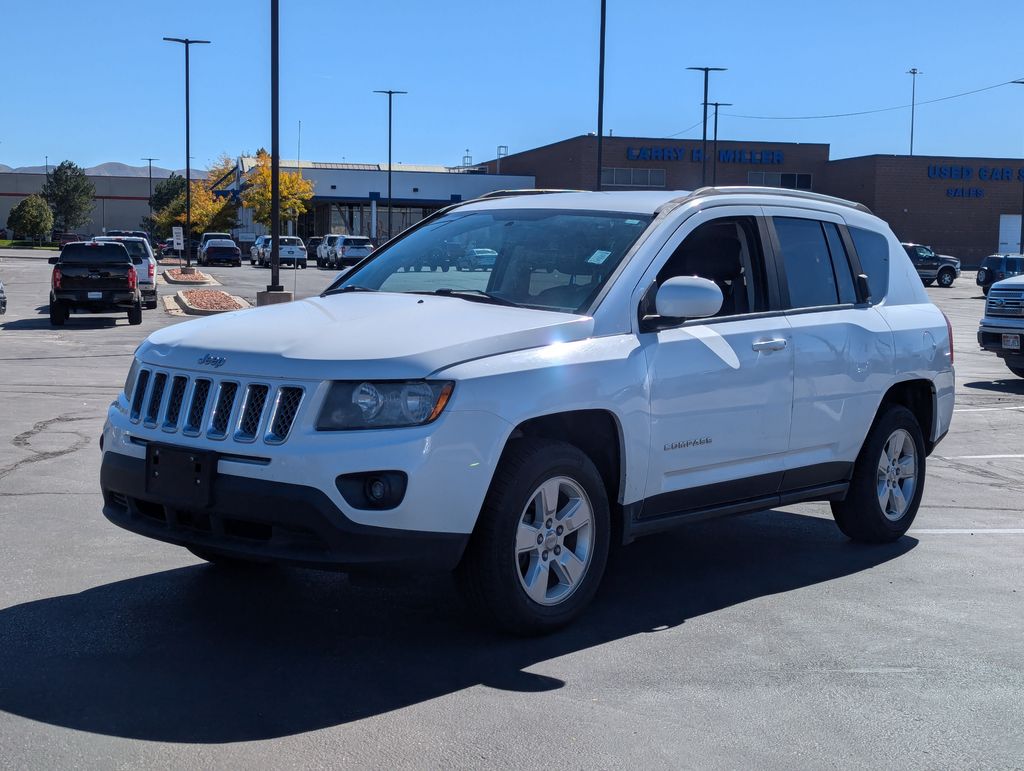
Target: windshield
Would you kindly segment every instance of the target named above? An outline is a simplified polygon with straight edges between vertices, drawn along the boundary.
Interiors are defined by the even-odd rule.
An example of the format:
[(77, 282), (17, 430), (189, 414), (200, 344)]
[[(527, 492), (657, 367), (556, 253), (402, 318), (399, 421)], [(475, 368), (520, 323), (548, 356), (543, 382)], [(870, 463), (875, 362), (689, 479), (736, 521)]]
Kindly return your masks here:
[(1017, 273), (1024, 272), (1024, 258), (1018, 257), (1007, 257), (1006, 272)]
[(365, 290), (431, 293), (458, 296), (467, 299), (489, 299), (504, 304), (577, 313), (587, 308), (649, 223), (650, 215), (572, 210), (514, 209), (506, 210), (456, 211), (422, 226), (377, 253), (372, 259), (339, 279), (328, 291)]

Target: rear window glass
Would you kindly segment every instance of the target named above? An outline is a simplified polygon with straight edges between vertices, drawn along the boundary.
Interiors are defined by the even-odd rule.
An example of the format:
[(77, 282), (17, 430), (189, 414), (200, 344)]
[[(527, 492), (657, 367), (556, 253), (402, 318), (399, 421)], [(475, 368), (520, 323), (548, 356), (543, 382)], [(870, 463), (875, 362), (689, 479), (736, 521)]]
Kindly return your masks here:
[(344, 238), (344, 246), (360, 247), (369, 246), (371, 241), (367, 238)]
[(211, 253), (222, 253), (227, 252), (234, 253), (238, 248), (234, 246), (224, 245), (212, 245), (208, 247), (207, 251)]
[(985, 268), (995, 269), (998, 267), (1001, 261), (1001, 257), (997, 255), (992, 255), (985, 258), (981, 266)]
[(138, 264), (148, 258), (148, 254), (143, 243), (138, 241), (118, 241), (116, 242), (124, 246), (132, 257), (133, 263)]
[(280, 242), (282, 246), (303, 246), (302, 242), (299, 238), (291, 237), (282, 237)]
[(1006, 272), (1020, 272), (1024, 271), (1024, 259), (1017, 257), (1007, 257)]
[(886, 296), (888, 288), (889, 266), (889, 247), (887, 239), (879, 233), (855, 227), (850, 227), (849, 232), (854, 242), (863, 272), (867, 275), (872, 301), (877, 302)]
[(127, 263), (130, 259), (127, 251), (121, 243), (104, 243), (99, 245), (77, 244), (72, 244), (65, 246), (60, 255), (60, 261), (69, 264), (110, 264)]

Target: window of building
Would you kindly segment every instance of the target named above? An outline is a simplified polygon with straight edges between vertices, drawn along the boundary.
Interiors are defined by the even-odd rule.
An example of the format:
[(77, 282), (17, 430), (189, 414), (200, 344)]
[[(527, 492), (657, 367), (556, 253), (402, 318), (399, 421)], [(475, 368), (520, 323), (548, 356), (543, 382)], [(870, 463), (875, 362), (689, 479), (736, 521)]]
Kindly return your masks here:
[(774, 217), (773, 221), (783, 259), (786, 279), (789, 291), (789, 304), (791, 308), (802, 308), (835, 305), (839, 300), (831, 258), (821, 224), (817, 220), (782, 217)]
[(805, 190), (812, 190), (813, 175), (808, 173), (792, 173), (749, 171), (747, 180), (749, 185), (763, 186)]
[(877, 302), (884, 298), (887, 293), (889, 272), (889, 245), (887, 239), (879, 233), (860, 228), (850, 227), (849, 231), (855, 246), (862, 270), (867, 274), (872, 300)]
[(666, 169), (632, 168), (616, 168), (603, 167), (601, 177), (602, 185), (628, 187), (666, 187)]

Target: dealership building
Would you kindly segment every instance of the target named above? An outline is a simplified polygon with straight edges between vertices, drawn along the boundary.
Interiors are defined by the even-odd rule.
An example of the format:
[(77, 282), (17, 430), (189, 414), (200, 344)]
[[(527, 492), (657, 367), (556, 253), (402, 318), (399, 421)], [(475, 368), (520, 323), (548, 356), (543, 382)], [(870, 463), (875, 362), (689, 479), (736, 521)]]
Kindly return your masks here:
[[(609, 190), (669, 189), (690, 190), (701, 187), (703, 173), (709, 185), (764, 185), (813, 191), (859, 201), (889, 223), (900, 240), (928, 244), (938, 252), (958, 257), (967, 265), (976, 265), (991, 252), (1020, 252), (1021, 214), (1024, 203), (1024, 160), (1004, 158), (874, 155), (831, 160), (829, 144), (718, 141), (717, 152), (709, 139), (707, 162), (703, 158), (701, 141), (616, 136), (603, 138), (601, 188)], [(485, 163), (489, 171), (534, 176), (539, 188), (593, 189), (596, 183), (597, 137), (586, 134)]]
[[(602, 188), (610, 190), (696, 190), (704, 177), (709, 185), (762, 185), (807, 190), (860, 201), (889, 223), (901, 240), (926, 244), (973, 267), (991, 252), (1020, 252), (1021, 212), (1024, 205), (1024, 161), (1018, 158), (873, 155), (832, 160), (828, 144), (764, 142), (709, 141), (706, 162), (701, 152), (702, 141), (630, 137), (605, 137), (603, 144)], [(528, 188), (593, 189), (596, 185), (597, 137), (584, 135), (510, 155), (476, 166), (437, 166), (394, 164), (391, 178), (393, 233), (397, 233), (442, 207), (497, 190)], [(333, 233), (363, 234), (378, 240), (387, 238), (387, 164), (334, 163), (282, 161), (282, 170), (299, 172), (314, 183), (314, 195), (308, 211), (287, 228), (303, 237)], [(79, 231), (96, 234), (115, 228), (136, 229), (148, 211), (148, 181), (146, 177), (89, 175), (96, 189), (91, 221)], [(39, 191), (46, 177), (40, 173), (0, 172), (0, 227), (5, 226), (8, 213), (25, 196)], [(234, 235), (244, 244), (266, 231), (252, 220), (252, 212), (242, 208)], [(238, 194), (256, 159), (239, 157), (231, 190)]]

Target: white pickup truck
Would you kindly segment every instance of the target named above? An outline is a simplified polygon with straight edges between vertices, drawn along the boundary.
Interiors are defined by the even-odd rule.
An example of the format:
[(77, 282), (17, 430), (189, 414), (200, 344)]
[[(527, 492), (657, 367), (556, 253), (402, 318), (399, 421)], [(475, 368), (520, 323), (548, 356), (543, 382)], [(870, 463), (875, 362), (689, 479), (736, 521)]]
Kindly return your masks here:
[[(459, 584), (480, 615), (515, 633), (538, 633), (566, 624), (584, 610), (602, 579), (610, 547), (689, 522), (811, 500), (829, 500), (840, 530), (855, 541), (878, 543), (902, 537), (916, 515), (925, 483), (926, 457), (949, 430), (955, 400), (950, 324), (928, 297), (905, 251), (886, 224), (859, 205), (814, 194), (763, 188), (706, 188), (695, 192), (557, 193), (485, 197), (444, 209), (399, 236), (315, 298), (177, 324), (153, 333), (141, 346), (102, 433), (104, 515), (127, 530), (182, 546), (210, 562), (279, 562), (347, 570), (456, 570)], [(493, 249), (495, 262), (487, 271), (421, 271), (422, 256), (452, 247)]]
[(1013, 374), (1019, 377), (1024, 377), (1024, 351), (1021, 346), (1024, 339), (1024, 276), (1016, 276), (993, 283), (987, 292), (985, 312), (978, 329), (978, 342), (983, 349), (997, 354)]

